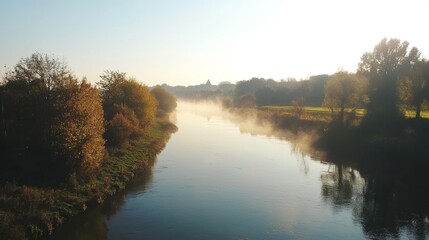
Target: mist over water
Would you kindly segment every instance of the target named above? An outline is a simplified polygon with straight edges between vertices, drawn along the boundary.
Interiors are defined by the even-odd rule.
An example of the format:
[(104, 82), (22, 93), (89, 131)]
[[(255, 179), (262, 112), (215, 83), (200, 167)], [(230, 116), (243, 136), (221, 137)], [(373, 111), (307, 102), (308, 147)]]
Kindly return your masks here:
[(414, 215), (411, 219), (405, 216), (413, 213), (397, 205), (392, 209), (387, 208), (392, 202), (389, 197), (377, 192), (375, 186), (381, 186), (379, 182), (365, 178), (356, 170), (348, 166), (330, 163), (318, 155), (310, 146), (312, 135), (290, 133), (278, 130), (267, 122), (262, 122), (250, 113), (242, 117), (224, 110), (218, 105), (211, 103), (198, 103), (180, 102), (177, 113), (171, 117), (180, 129), (171, 139), (152, 168), (132, 182), (126, 191), (113, 197), (102, 206), (93, 209), (73, 220), (58, 232), (52, 239), (355, 239), (378, 238), (426, 238), (428, 226), (423, 215)]
[(193, 113), (208, 119), (209, 120), (213, 117), (219, 117), (234, 124), (239, 128), (240, 133), (247, 134), (254, 136), (262, 136), (285, 140), (289, 141), (291, 143), (294, 150), (307, 155), (324, 155), (320, 152), (316, 152), (312, 145), (318, 137), (314, 131), (305, 131), (292, 132), (286, 129), (281, 129), (275, 126), (273, 123), (266, 119), (258, 118), (256, 111), (253, 109), (248, 109), (242, 116), (238, 113), (232, 112), (227, 109), (223, 109), (220, 103), (209, 101), (200, 101), (196, 102), (184, 101), (180, 101), (179, 105), (180, 111), (185, 111)]

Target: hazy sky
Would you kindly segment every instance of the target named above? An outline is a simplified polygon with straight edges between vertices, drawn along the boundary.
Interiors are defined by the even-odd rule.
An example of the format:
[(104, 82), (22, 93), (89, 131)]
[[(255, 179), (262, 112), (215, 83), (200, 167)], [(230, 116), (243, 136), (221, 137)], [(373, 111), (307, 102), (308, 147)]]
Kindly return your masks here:
[(162, 84), (179, 85), (199, 84), (209, 79), (214, 83), (225, 81), (234, 82), (255, 77), (271, 78), (278, 80), (289, 77), (304, 78), (310, 75), (334, 73), (339, 67), (354, 72), (363, 52), (371, 50), (384, 37), (401, 39), (420, 49), (425, 57), (429, 57), (429, 2), (422, 0), (385, 1), (369, 0), (313, 0), (282, 1), (274, 0), (189, 0), (92, 1), (0, 0), (0, 63), (2, 67), (0, 73), (4, 72), (4, 65), (11, 68), (22, 58), (36, 52), (52, 54), (65, 61), (78, 77), (87, 76), (91, 82), (99, 82), (99, 76), (105, 70), (120, 70), (148, 85)]

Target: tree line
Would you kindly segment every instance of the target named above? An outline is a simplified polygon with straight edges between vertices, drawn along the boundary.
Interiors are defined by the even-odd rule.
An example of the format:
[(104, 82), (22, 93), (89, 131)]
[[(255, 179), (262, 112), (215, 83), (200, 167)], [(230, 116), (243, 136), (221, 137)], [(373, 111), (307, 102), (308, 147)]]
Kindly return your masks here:
[(245, 107), (275, 105), (291, 105), (295, 102), (300, 102), (304, 105), (311, 106), (324, 106), (329, 108), (342, 120), (346, 109), (351, 110), (358, 108), (367, 108), (367, 119), (397, 119), (403, 115), (402, 108), (414, 109), (416, 118), (420, 118), (425, 101), (429, 101), (429, 61), (421, 56), (421, 52), (415, 47), (410, 48), (408, 42), (397, 39), (389, 39), (385, 38), (380, 41), (371, 52), (364, 53), (358, 65), (358, 70), (354, 73), (341, 70), (332, 75), (323, 75), (313, 76), (306, 80), (297, 81), (292, 78), (279, 82), (271, 79), (257, 78), (237, 82), (236, 86), (229, 99), (224, 100), (225, 105), (239, 107)]
[(311, 76), (310, 79), (298, 81), (294, 78), (290, 78), (285, 81), (275, 81), (272, 79), (254, 78), (237, 82), (236, 86), (230, 98), (225, 101), (224, 104), (239, 107), (247, 107), (273, 105), (275, 106), (290, 105), (295, 101), (305, 101), (305, 104), (309, 106), (319, 106), (322, 104), (324, 95), (324, 87), (330, 75), (321, 75)]
[(157, 113), (168, 113), (176, 108), (176, 98), (160, 87), (156, 87), (151, 90), (143, 84), (119, 71), (105, 71), (97, 85), (90, 84), (86, 78), (80, 79), (75, 76), (66, 64), (53, 57), (36, 53), (19, 61), (14, 68), (6, 73), (0, 85), (1, 124), (0, 129), (0, 160), (2, 181), (16, 181), (26, 183), (50, 184), (54, 182), (63, 183), (77, 183), (90, 178), (107, 159), (109, 154), (113, 154), (144, 137), (149, 128), (154, 124)]
[(356, 73), (350, 73), (343, 71), (336, 72), (327, 83), (325, 91), (324, 105), (338, 110), (338, 118), (341, 123), (344, 117), (345, 108), (354, 109), (361, 107), (366, 108), (366, 114), (364, 124), (381, 126), (389, 130), (393, 130), (404, 117), (404, 109), (413, 109), (415, 112), (415, 118), (421, 118), (421, 113), (424, 103), (429, 100), (429, 61), (421, 56), (420, 51), (415, 47), (409, 48), (409, 42), (402, 42), (398, 39), (385, 39), (375, 46), (372, 52), (367, 52), (363, 54)]

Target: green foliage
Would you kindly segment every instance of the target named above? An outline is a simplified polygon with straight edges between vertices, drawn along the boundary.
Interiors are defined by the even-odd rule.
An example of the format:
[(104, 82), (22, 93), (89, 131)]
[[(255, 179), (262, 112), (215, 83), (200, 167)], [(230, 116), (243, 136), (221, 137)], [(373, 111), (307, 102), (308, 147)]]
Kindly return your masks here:
[(422, 105), (425, 100), (429, 100), (429, 61), (425, 59), (419, 59), (420, 54), (416, 54), (418, 59), (415, 59), (410, 67), (410, 70), (408, 74), (400, 78), (398, 89), (399, 96), (403, 103), (407, 104), (415, 109), (415, 117), (420, 119), (421, 115)]
[[(326, 119), (330, 119), (329, 115), (333, 112), (330, 108), (324, 107), (319, 107), (303, 106), (302, 108), (304, 113), (309, 115), (320, 116), (325, 116), (322, 118)], [(292, 113), (294, 109), (294, 106), (263, 106), (265, 107), (260, 107), (260, 109), (266, 109), (271, 111), (282, 112), (287, 113), (288, 112)], [(356, 115), (356, 117), (363, 118), (366, 114), (366, 109), (362, 108), (355, 108), (351, 109), (347, 108), (346, 107), (345, 112), (349, 112), (354, 111)], [(410, 118), (415, 116), (415, 112), (413, 110), (409, 109), (402, 109), (406, 117)], [(429, 111), (422, 111), (421, 113), (421, 117), (424, 118), (429, 118)], [(338, 108), (333, 111), (339, 111), (339, 109)]]
[(166, 90), (160, 86), (155, 86), (151, 91), (151, 92), (157, 100), (158, 102), (158, 110), (163, 111), (169, 113), (175, 110), (177, 106), (176, 98), (170, 93)]
[(278, 82), (271, 79), (253, 78), (249, 80), (237, 82), (236, 88), (234, 92), (234, 103), (237, 104), (242, 96), (249, 94), (254, 96), (256, 105), (260, 106), (271, 105), (291, 105), (293, 101), (300, 98), (305, 99), (306, 104), (313, 106), (319, 106), (322, 104), (324, 95), (324, 86), (329, 77), (328, 75), (319, 75), (317, 76), (312, 76), (307, 80), (298, 81), (291, 79), (284, 81)]
[(324, 106), (329, 108), (336, 119), (337, 118), (340, 122), (343, 122), (343, 118), (345, 113), (345, 109), (355, 109), (359, 107), (363, 106), (366, 101), (367, 81), (365, 77), (343, 71), (339, 71), (332, 76), (325, 86), (325, 96), (323, 104)]
[(367, 120), (380, 122), (379, 125), (386, 125), (386, 123), (391, 123), (397, 120), (401, 114), (397, 105), (398, 101), (397, 86), (398, 78), (406, 74), (413, 58), (416, 53), (414, 50), (408, 53), (408, 42), (402, 42), (398, 39), (391, 39), (387, 40), (385, 37), (379, 44), (377, 44), (372, 52), (368, 52), (363, 55), (359, 64), (359, 72), (364, 75), (369, 79), (369, 99)]

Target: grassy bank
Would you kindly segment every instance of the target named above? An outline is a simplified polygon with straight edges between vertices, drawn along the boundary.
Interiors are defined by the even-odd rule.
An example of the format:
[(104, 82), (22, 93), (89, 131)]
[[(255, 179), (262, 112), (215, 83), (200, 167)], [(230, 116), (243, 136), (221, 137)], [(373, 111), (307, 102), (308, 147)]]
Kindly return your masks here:
[[(303, 106), (302, 109), (305, 114), (312, 115), (317, 118), (330, 118), (331, 114), (331, 110), (329, 108), (325, 107), (321, 107)], [(279, 112), (287, 112), (291, 114), (295, 111), (293, 106), (264, 106), (260, 108)], [(415, 111), (410, 109), (402, 109), (406, 118), (411, 118), (415, 117)], [(355, 109), (355, 112), (357, 117), (361, 117), (365, 116), (367, 110), (363, 109)], [(421, 113), (421, 117), (429, 119), (429, 111), (422, 111)], [(351, 111), (351, 109), (346, 109), (347, 113)]]
[[(405, 161), (408, 167), (426, 169), (429, 167), (429, 163), (427, 157), (429, 146), (427, 139), (429, 135), (429, 119), (424, 118), (418, 119), (412, 117), (408, 117), (401, 120), (395, 125), (395, 131), (383, 132), (381, 128), (368, 125), (363, 126), (361, 123), (363, 118), (362, 111), (348, 121), (346, 116), (346, 121), (343, 125), (333, 121), (330, 111), (326, 108), (304, 107), (304, 111), (297, 113), (296, 108), (289, 106), (283, 106), (279, 107), (267, 106), (268, 107), (250, 108), (233, 108), (229, 109), (230, 112), (240, 116), (240, 119), (255, 119), (258, 124), (265, 126), (268, 124), (274, 129), (269, 134), (275, 133), (283, 136), (282, 132), (293, 133), (288, 135), (291, 141), (304, 135), (307, 136), (306, 143), (310, 143), (315, 150), (324, 152), (327, 156), (327, 161), (343, 162), (348, 161), (348, 164), (356, 165), (357, 163), (364, 164), (370, 164), (403, 168)], [(428, 116), (428, 112), (424, 112), (423, 117)]]
[(283, 108), (261, 107), (259, 108), (230, 108), (229, 111), (234, 114), (240, 116), (241, 119), (253, 119), (259, 124), (267, 123), (271, 125), (274, 129), (280, 129), (294, 132), (303, 131), (309, 131), (318, 130), (323, 128), (327, 126), (331, 120), (331, 116), (324, 113), (310, 112), (303, 112), (297, 115), (292, 108)]
[(67, 218), (85, 211), (89, 206), (103, 202), (105, 198), (114, 194), (119, 190), (125, 188), (127, 182), (137, 174), (143, 171), (162, 149), (163, 149), (171, 134), (177, 130), (176, 126), (168, 122), (162, 121), (158, 121), (147, 133), (140, 141), (129, 147), (127, 151), (117, 153), (113, 156), (110, 156), (101, 167), (94, 178), (88, 182), (75, 186), (68, 185), (58, 188), (36, 187), (32, 186), (18, 185), (14, 183), (8, 183), (0, 187), (0, 239), (36, 239), (48, 234), (51, 234), (55, 228), (62, 224)]
[[(325, 152), (329, 161), (345, 163), (353, 165), (368, 165), (388, 167), (392, 169), (398, 168), (396, 172), (402, 172), (403, 169), (429, 169), (429, 163), (427, 157), (429, 146), (427, 139), (429, 132), (429, 112), (423, 111), (421, 120), (414, 118), (414, 112), (410, 110), (405, 111), (407, 117), (396, 123), (395, 128), (388, 131), (382, 131), (381, 126), (376, 127), (369, 125), (362, 125), (362, 120), (365, 114), (363, 109), (357, 110), (355, 115), (349, 123), (341, 124), (334, 122), (329, 108), (317, 107), (303, 107), (303, 111), (297, 114), (297, 109), (292, 106), (267, 106), (253, 109), (257, 117), (272, 123), (274, 128), (296, 132), (310, 132), (312, 137), (311, 141), (314, 148)], [(235, 110), (238, 112), (243, 112), (243, 110)]]

